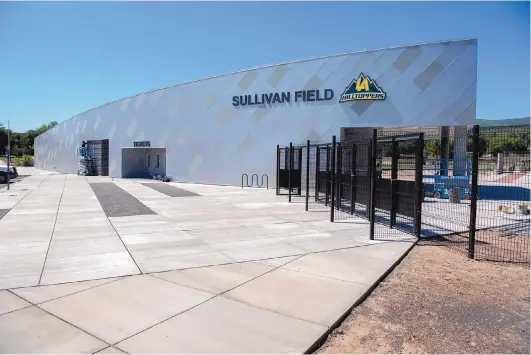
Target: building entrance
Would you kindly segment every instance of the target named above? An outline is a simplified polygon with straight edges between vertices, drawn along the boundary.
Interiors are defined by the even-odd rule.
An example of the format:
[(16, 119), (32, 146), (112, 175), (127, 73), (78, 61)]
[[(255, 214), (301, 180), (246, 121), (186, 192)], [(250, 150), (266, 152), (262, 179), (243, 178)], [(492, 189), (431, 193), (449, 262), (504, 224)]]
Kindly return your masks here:
[(166, 148), (136, 147), (126, 148), (122, 148), (122, 178), (151, 178), (155, 175), (161, 175), (162, 177), (166, 176)]

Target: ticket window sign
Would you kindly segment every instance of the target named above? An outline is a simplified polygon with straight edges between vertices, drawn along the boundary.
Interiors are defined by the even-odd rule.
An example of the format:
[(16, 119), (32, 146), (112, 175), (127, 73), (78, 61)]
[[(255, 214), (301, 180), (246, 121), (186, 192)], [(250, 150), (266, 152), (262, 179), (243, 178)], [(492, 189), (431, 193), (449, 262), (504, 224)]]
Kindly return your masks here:
[(150, 147), (151, 145), (150, 146), (150, 141), (140, 141), (136, 142), (133, 142), (133, 146), (136, 147)]

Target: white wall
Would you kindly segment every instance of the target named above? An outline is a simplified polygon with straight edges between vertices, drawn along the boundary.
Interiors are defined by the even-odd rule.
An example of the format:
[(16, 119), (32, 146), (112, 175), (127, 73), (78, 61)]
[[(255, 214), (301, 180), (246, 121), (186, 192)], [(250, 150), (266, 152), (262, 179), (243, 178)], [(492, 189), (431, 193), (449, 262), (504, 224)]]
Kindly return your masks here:
[[(330, 141), (333, 134), (339, 136), (340, 127), (356, 126), (465, 125), (474, 123), (476, 108), (476, 76), (477, 40), (462, 40), (355, 53), (277, 65), (225, 75), (159, 90), (120, 100), (83, 113), (58, 125), (35, 139), (36, 154), (35, 167), (73, 173), (77, 171), (76, 147), (84, 140), (110, 138), (110, 176), (121, 176), (122, 148), (132, 147), (134, 141), (150, 141), (152, 146), (167, 147), (167, 175), (182, 181), (239, 185), (242, 173), (275, 176), (275, 144), (305, 143), (307, 139), (314, 141)], [(303, 90), (334, 90), (335, 94), (333, 101), (304, 102), (238, 107), (233, 107), (233, 96)], [(339, 103), (339, 98), (345, 89), (361, 73), (368, 75), (386, 92), (386, 100)]]

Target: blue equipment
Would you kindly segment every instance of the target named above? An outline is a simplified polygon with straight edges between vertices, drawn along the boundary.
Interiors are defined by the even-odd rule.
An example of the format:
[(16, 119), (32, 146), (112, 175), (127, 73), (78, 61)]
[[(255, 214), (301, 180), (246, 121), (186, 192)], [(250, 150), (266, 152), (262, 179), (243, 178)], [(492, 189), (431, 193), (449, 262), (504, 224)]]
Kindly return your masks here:
[[(425, 159), (425, 165), (431, 165), (433, 170), (433, 175), (424, 175), (424, 178), (433, 178), (434, 182), (433, 197), (447, 199), (449, 196), (449, 190), (456, 187), (460, 187), (460, 198), (466, 200), (471, 198), (471, 161), (467, 158), (459, 158), (457, 159)], [(464, 175), (455, 175), (457, 171)]]
[(81, 147), (77, 149), (77, 154), (78, 160), (83, 160), (85, 159), (92, 160), (92, 151), (90, 148), (86, 147)]
[(77, 156), (79, 164), (78, 175), (93, 175), (93, 155), (92, 150), (88, 147), (81, 147), (77, 149)]

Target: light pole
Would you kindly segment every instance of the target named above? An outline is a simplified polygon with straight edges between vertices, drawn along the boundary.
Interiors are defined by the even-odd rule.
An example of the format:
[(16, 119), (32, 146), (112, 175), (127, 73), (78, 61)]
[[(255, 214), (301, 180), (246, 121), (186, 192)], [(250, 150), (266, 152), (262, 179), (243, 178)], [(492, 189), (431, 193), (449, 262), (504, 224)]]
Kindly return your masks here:
[(7, 152), (7, 169), (6, 176), (7, 190), (10, 190), (10, 122), (8, 119), (8, 126), (7, 135), (8, 139)]

